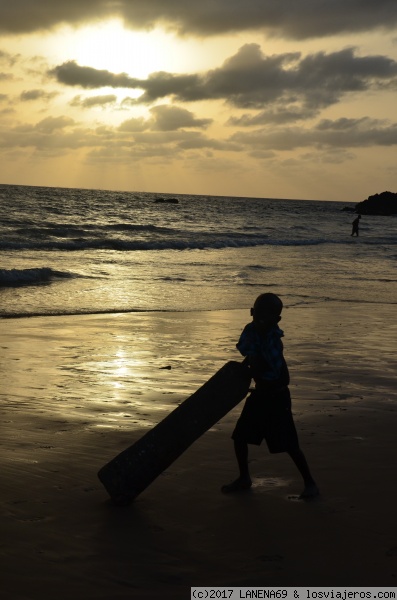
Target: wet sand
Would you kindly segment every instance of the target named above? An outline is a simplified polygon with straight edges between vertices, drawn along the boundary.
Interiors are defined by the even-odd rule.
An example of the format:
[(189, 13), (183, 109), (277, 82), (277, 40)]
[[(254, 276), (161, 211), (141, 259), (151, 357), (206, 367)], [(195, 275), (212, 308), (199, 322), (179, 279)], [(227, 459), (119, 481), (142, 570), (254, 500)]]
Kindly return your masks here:
[(4, 600), (49, 599), (190, 598), (190, 586), (397, 586), (396, 461), (397, 399), (396, 306), (346, 303), (331, 303), (285, 309), (281, 325), (285, 332), (285, 353), (291, 371), (294, 414), (302, 447), (322, 493), (311, 502), (297, 500), (302, 485), (295, 467), (286, 455), (270, 455), (265, 446), (252, 449), (250, 466), (255, 483), (251, 491), (225, 497), (219, 487), (237, 475), (230, 435), (242, 406), (237, 407), (199, 440), (126, 509), (111, 506), (96, 474), (101, 466), (143, 434), (208, 379), (225, 361), (240, 359), (234, 345), (249, 315), (242, 310), (193, 313), (150, 313), (1, 320), (0, 362), (2, 366), (1, 403), (0, 587)]

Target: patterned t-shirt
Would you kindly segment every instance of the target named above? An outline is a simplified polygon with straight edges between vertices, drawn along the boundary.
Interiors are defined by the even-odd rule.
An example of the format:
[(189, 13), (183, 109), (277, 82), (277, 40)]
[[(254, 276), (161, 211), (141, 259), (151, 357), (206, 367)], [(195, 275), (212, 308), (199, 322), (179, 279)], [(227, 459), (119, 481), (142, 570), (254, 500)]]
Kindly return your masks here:
[(287, 368), (283, 354), (283, 344), (281, 339), (285, 333), (276, 325), (272, 327), (264, 334), (260, 333), (254, 323), (250, 322), (244, 329), (236, 346), (242, 355), (246, 357), (256, 359), (256, 362), (259, 367), (254, 374), (255, 380), (276, 381), (283, 377), (283, 372)]

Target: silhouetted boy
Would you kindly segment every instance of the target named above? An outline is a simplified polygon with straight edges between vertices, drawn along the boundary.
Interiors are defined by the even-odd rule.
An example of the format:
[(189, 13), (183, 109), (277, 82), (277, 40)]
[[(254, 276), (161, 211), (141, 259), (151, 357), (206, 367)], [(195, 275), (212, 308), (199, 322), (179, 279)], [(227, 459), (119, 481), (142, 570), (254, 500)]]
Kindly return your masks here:
[(305, 498), (317, 496), (319, 492), (299, 444), (291, 410), (291, 398), (289, 388), (289, 371), (283, 354), (282, 331), (278, 326), (283, 305), (279, 297), (271, 293), (264, 293), (257, 298), (251, 312), (253, 321), (244, 328), (237, 346), (242, 355), (246, 357), (243, 363), (247, 365), (255, 382), (255, 388), (248, 397), (232, 435), (235, 451), (240, 473), (238, 478), (231, 483), (222, 487), (224, 494), (251, 488), (252, 483), (248, 466), (248, 444), (260, 445), (264, 438), (271, 453), (287, 452), (295, 463), (304, 481), (304, 489), (300, 497)]

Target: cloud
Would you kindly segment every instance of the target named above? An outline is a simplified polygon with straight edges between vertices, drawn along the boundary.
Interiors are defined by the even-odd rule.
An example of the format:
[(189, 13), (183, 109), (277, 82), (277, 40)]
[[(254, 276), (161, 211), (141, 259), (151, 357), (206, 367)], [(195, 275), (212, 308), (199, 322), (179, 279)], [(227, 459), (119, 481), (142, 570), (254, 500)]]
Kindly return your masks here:
[(102, 18), (116, 16), (122, 18), (130, 28), (150, 29), (158, 24), (176, 30), (182, 35), (193, 34), (204, 36), (251, 30), (260, 30), (281, 37), (295, 39), (304, 39), (346, 33), (368, 31), (380, 28), (393, 31), (397, 23), (397, 3), (392, 0), (321, 0), (272, 0), (213, 0), (205, 2), (199, 2), (191, 0), (119, 0), (113, 3), (106, 0), (41, 0), (14, 0), (3, 5), (0, 14), (0, 31), (7, 33), (20, 33), (42, 30), (66, 23), (74, 25), (95, 21)]
[(138, 79), (129, 77), (126, 73), (114, 74), (107, 70), (99, 70), (91, 67), (78, 65), (76, 61), (68, 61), (48, 71), (48, 75), (55, 78), (59, 83), (70, 86), (77, 86), (88, 89), (97, 89), (102, 87), (106, 87), (130, 89), (140, 89), (146, 91), (143, 95), (137, 99), (128, 99), (129, 104), (148, 103), (172, 95), (176, 96), (179, 93), (184, 93), (191, 88), (197, 87), (199, 80), (199, 75), (175, 75), (163, 72), (159, 72), (151, 75), (145, 80)]
[(13, 0), (13, 2), (2, 3), (0, 11), (0, 31), (7, 33), (28, 33), (52, 28), (67, 23), (75, 25), (89, 21), (95, 21), (102, 17), (106, 17), (112, 12), (109, 8), (109, 3), (104, 0), (63, 0), (36, 0), (33, 2), (30, 0)]
[[(11, 67), (13, 66), (20, 60), (21, 56), (20, 54), (16, 55), (15, 54), (11, 54), (8, 52), (0, 49), (0, 63), (3, 63)], [(1, 16), (1, 11), (0, 14)]]
[[(263, 54), (258, 44), (246, 44), (240, 48), (236, 54), (225, 61), (221, 67), (202, 73), (176, 75), (164, 72), (152, 73), (146, 80), (131, 78), (126, 74), (114, 74), (108, 71), (78, 65), (75, 61), (69, 61), (52, 69), (49, 74), (63, 84), (88, 88), (110, 87), (139, 89), (144, 91), (138, 98), (127, 100), (131, 104), (151, 103), (167, 97), (180, 102), (191, 102), (203, 100), (224, 100), (238, 108), (261, 109), (276, 102), (282, 104), (284, 115), (279, 112), (273, 113), (273, 119), (311, 117), (321, 109), (336, 103), (347, 93), (360, 92), (385, 86), (396, 87), (397, 79), (397, 62), (385, 56), (378, 55), (359, 57), (353, 47), (332, 53), (318, 52), (302, 57), (300, 53), (288, 53), (268, 56)], [(250, 120), (247, 116), (245, 125)]]
[(51, 134), (58, 130), (62, 130), (66, 127), (69, 127), (75, 123), (73, 119), (65, 116), (59, 117), (48, 117), (36, 124), (35, 129), (47, 134)]
[(74, 61), (68, 61), (54, 68), (48, 72), (49, 75), (56, 78), (60, 83), (71, 86), (78, 86), (84, 88), (91, 88), (91, 89), (103, 87), (124, 88), (136, 88), (139, 84), (139, 80), (131, 78), (125, 73), (115, 74), (107, 70), (100, 70), (86, 66), (80, 66)]
[(20, 124), (12, 128), (0, 125), (0, 148), (6, 148), (7, 152), (15, 148), (30, 148), (41, 153), (58, 155), (79, 149), (85, 153), (90, 148), (90, 160), (109, 155), (122, 159), (133, 156), (149, 159), (153, 157), (171, 157), (180, 156), (188, 149), (202, 149), (207, 148), (234, 151), (238, 146), (236, 142), (214, 140), (196, 129), (206, 127), (208, 120), (196, 119), (193, 114), (178, 107), (158, 106), (153, 108), (148, 119), (138, 118), (128, 120), (118, 127), (103, 126), (94, 128), (82, 128), (71, 118), (66, 116), (48, 117), (35, 124)]
[(301, 148), (313, 147), (319, 149), (342, 148), (359, 148), (375, 146), (392, 146), (397, 145), (397, 123), (390, 123), (368, 118), (354, 119), (343, 118), (336, 120), (322, 120), (317, 125), (310, 129), (299, 127), (262, 128), (248, 132), (238, 132), (231, 136), (230, 140), (244, 146), (248, 151), (289, 151)]
[(117, 96), (113, 94), (109, 94), (105, 95), (101, 95), (84, 98), (83, 99), (80, 95), (75, 97), (70, 103), (71, 106), (75, 106), (85, 108), (92, 108), (97, 106), (104, 107), (110, 104), (114, 104), (117, 100)]
[(137, 118), (132, 118), (125, 121), (119, 126), (118, 130), (122, 132), (130, 133), (134, 133), (144, 131), (148, 129), (149, 127), (148, 121), (142, 117)]
[(204, 128), (211, 124), (212, 119), (198, 119), (194, 117), (193, 113), (181, 107), (165, 105), (160, 105), (152, 108), (150, 111), (153, 116), (152, 129), (160, 131), (171, 131), (183, 128)]
[(350, 48), (327, 54), (323, 52), (314, 53), (302, 58), (299, 53), (291, 53), (268, 56), (264, 55), (257, 44), (246, 44), (232, 57), (227, 60), (221, 67), (208, 72), (202, 79), (194, 97), (190, 90), (179, 94), (179, 98), (184, 100), (208, 98), (223, 98), (235, 106), (245, 108), (260, 108), (277, 100), (289, 104), (293, 98), (308, 107), (325, 107), (338, 102), (342, 95), (349, 92), (361, 91), (376, 87), (377, 83), (395, 81), (397, 74), (397, 63), (388, 57), (380, 56), (357, 57), (354, 49)]
[(116, 132), (106, 140), (106, 144), (99, 144), (88, 153), (87, 160), (91, 163), (112, 162), (130, 164), (132, 160), (144, 160), (149, 162), (170, 162), (174, 163), (176, 159), (180, 159), (188, 157), (191, 151), (196, 150), (203, 153), (214, 150), (226, 150), (231, 152), (241, 150), (241, 146), (233, 142), (216, 140), (206, 136), (202, 132), (181, 130), (169, 131), (154, 131), (150, 130), (136, 131), (128, 130), (126, 122), (124, 127), (120, 126)]
[(187, 101), (192, 101), (206, 98), (201, 89), (202, 85), (200, 75), (194, 74), (190, 74), (176, 75), (164, 72), (158, 72), (150, 75), (147, 80), (141, 80), (137, 86), (139, 89), (143, 89), (144, 93), (137, 99), (137, 103), (150, 103), (166, 97), (171, 96), (178, 100)]
[(59, 94), (56, 92), (46, 92), (40, 89), (34, 89), (30, 90), (23, 91), (20, 95), (20, 99), (22, 102), (26, 102), (39, 100), (43, 100), (47, 101), (53, 98)]
[[(0, 49), (0, 64), (5, 66), (6, 68), (10, 68), (14, 66), (17, 61), (19, 60), (19, 56), (15, 55), (11, 55), (11, 54)], [(0, 71), (0, 81), (10, 81), (14, 79), (14, 75), (10, 72)]]
[[(19, 125), (13, 128), (5, 127), (0, 129), (0, 148), (6, 149), (7, 153), (16, 148), (29, 148), (39, 152), (53, 156), (88, 147), (96, 146), (101, 143), (100, 138), (94, 131), (77, 127), (75, 122), (67, 117), (62, 116), (53, 118), (51, 117), (45, 119), (34, 125), (28, 124)], [(105, 145), (105, 139), (101, 142)]]
[(376, 119), (365, 118), (357, 119), (352, 119), (342, 118), (334, 121), (330, 120), (321, 120), (313, 130), (313, 136), (316, 143), (324, 144), (336, 147), (366, 147), (374, 145), (379, 146), (392, 146), (397, 144), (397, 123), (390, 123)]
[[(76, 150), (80, 160), (94, 164), (105, 162), (129, 165), (134, 160), (174, 163), (176, 159), (188, 159), (194, 156), (195, 163), (209, 154), (213, 154), (212, 161), (222, 161), (229, 155), (233, 160), (244, 155), (260, 160), (280, 161), (285, 154), (290, 161), (289, 151), (301, 150), (300, 158), (295, 158), (297, 166), (301, 159), (310, 162), (342, 163), (352, 159), (354, 150), (373, 147), (383, 147), (387, 149), (397, 145), (397, 124), (368, 118), (352, 119), (323, 119), (310, 128), (299, 126), (281, 126), (272, 124), (257, 129), (240, 131), (229, 137), (215, 139), (199, 130), (188, 128), (187, 123), (195, 124), (197, 120), (192, 114), (168, 113), (168, 107), (156, 107), (148, 119), (141, 118), (129, 119), (119, 126), (82, 127), (68, 116), (48, 117), (35, 124), (20, 124), (14, 127), (0, 126), (0, 148), (9, 154), (18, 149), (45, 157), (72, 155), (76, 161)], [(169, 124), (174, 123), (174, 129), (160, 129), (165, 120)], [(279, 164), (288, 165), (285, 161)]]
[(212, 119), (197, 119), (192, 112), (177, 106), (163, 105), (159, 105), (149, 109), (152, 116), (148, 119), (141, 118), (132, 118), (125, 121), (118, 127), (119, 131), (135, 133), (149, 130), (161, 132), (169, 132), (184, 129), (199, 128), (206, 128), (212, 123)]
[(292, 103), (291, 105), (281, 106), (258, 112), (254, 114), (246, 114), (236, 117), (232, 117), (227, 121), (227, 125), (237, 127), (251, 127), (272, 124), (283, 124), (310, 119), (316, 116), (320, 111), (312, 108), (294, 106)]

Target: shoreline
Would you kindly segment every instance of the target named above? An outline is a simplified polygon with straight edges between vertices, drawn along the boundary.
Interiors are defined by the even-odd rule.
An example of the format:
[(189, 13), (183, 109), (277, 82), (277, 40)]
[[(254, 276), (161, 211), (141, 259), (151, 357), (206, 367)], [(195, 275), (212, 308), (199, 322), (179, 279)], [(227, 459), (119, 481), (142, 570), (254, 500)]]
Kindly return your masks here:
[[(158, 314), (189, 315), (199, 313), (221, 313), (225, 312), (234, 313), (238, 311), (247, 313), (248, 308), (227, 308), (195, 308), (189, 309), (155, 308), (151, 309), (145, 308), (132, 309), (112, 308), (100, 310), (84, 311), (70, 311), (50, 312), (14, 313), (0, 314), (0, 322), (9, 320), (47, 318), (94, 317), (101, 317), (122, 315), (129, 316), (145, 314), (152, 315)], [(396, 301), (387, 301), (356, 299), (345, 298), (341, 300), (335, 299), (314, 298), (302, 304), (297, 300), (284, 310), (292, 310), (290, 309), (302, 310), (333, 305), (337, 306), (349, 305), (380, 306), (393, 307), (397, 305)]]
[(0, 415), (2, 430), (0, 523), (1, 587), (5, 600), (91, 598), (190, 598), (190, 586), (396, 586), (397, 577), (397, 519), (395, 514), (397, 398), (395, 344), (397, 330), (394, 305), (331, 302), (327, 304), (285, 308), (280, 326), (284, 330), (285, 355), (290, 369), (293, 410), (300, 441), (322, 495), (311, 503), (295, 500), (301, 489), (299, 476), (287, 455), (270, 455), (265, 445), (252, 449), (250, 466), (255, 483), (251, 492), (229, 496), (220, 494), (220, 486), (235, 477), (236, 467), (230, 435), (243, 404), (234, 409), (200, 439), (127, 508), (110, 507), (96, 473), (103, 464), (132, 443), (194, 391), (228, 360), (240, 360), (234, 345), (250, 314), (245, 310), (175, 313), (140, 313), (43, 317), (2, 320), (0, 358), (3, 368)]

